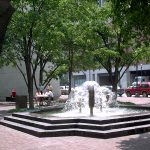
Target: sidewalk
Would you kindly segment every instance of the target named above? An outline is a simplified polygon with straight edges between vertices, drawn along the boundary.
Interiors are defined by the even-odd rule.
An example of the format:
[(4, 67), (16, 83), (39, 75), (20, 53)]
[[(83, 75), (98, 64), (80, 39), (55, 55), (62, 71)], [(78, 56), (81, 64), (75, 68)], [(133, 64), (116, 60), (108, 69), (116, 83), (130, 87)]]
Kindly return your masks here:
[(118, 96), (117, 101), (124, 102), (129, 102), (139, 105), (145, 105), (150, 106), (150, 97), (145, 98), (141, 97), (128, 97), (122, 96), (124, 97), (119, 97)]
[(79, 137), (75, 136), (67, 137), (55, 137), (41, 138), (35, 137), (25, 133), (9, 128), (0, 125), (0, 150), (149, 150), (150, 148), (150, 133), (141, 134), (137, 135), (126, 136), (117, 138), (107, 139), (99, 139), (95, 138)]
[[(133, 135), (115, 138), (109, 139), (103, 139), (91, 138), (74, 136), (66, 137), (55, 137), (39, 138), (7, 127), (0, 125), (0, 150), (77, 150), (128, 150), (149, 150), (150, 148), (150, 131), (149, 133)], [(120, 100), (125, 101), (131, 101), (139, 104), (149, 104), (150, 99), (130, 98), (123, 97), (119, 97)], [(2, 112), (6, 113), (7, 110), (12, 109), (15, 107), (13, 106), (4, 106), (0, 105), (0, 113)], [(2, 114), (5, 115), (7, 114)]]
[(8, 113), (8, 110), (15, 109), (15, 106), (11, 105), (8, 105), (0, 104), (0, 120), (3, 119), (4, 116), (6, 115), (10, 115), (10, 113)]

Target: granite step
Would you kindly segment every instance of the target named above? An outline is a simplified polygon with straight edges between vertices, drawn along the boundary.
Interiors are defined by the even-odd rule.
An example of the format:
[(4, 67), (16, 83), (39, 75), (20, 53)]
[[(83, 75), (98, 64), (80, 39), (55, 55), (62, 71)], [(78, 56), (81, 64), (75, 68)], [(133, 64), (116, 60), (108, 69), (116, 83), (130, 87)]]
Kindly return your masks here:
[(150, 118), (150, 113), (145, 113), (141, 115), (142, 114), (135, 114), (131, 116), (130, 115), (124, 116), (126, 115), (121, 116), (117, 116), (113, 117), (114, 118), (109, 117), (106, 119), (102, 118), (98, 119), (92, 118), (65, 118), (67, 119), (63, 118), (43, 118), (36, 116), (28, 114), (20, 113), (15, 113), (11, 115), (17, 117), (21, 118), (28, 119), (36, 121), (44, 122), (47, 123), (56, 124), (75, 123), (79, 123), (77, 122), (84, 123), (91, 123), (92, 121), (92, 124), (109, 124), (121, 122), (136, 121), (134, 120), (146, 119)]
[(51, 117), (53, 118), (47, 118), (39, 117), (35, 115), (32, 115), (28, 113), (13, 113), (12, 116), (20, 118), (29, 119), (35, 121), (46, 122), (44, 123), (58, 124), (63, 123), (61, 124), (66, 123), (71, 123), (78, 122), (78, 119), (72, 118), (67, 119), (61, 118), (57, 118)]
[(6, 116), (3, 118), (5, 119), (0, 121), (0, 124), (7, 126), (26, 133), (39, 137), (60, 136), (82, 136), (100, 138), (112, 138), (116, 137), (142, 133), (149, 132), (150, 130), (150, 113), (138, 114), (132, 114), (132, 116), (116, 116), (113, 118), (61, 118), (55, 117), (47, 118), (43, 118), (27, 113), (15, 113), (11, 115), (13, 116)]
[(12, 116), (6, 116), (5, 115), (4, 120), (10, 121), (12, 122), (21, 124), (30, 126), (38, 128), (47, 130), (62, 129), (74, 128), (78, 125), (76, 123), (72, 123), (58, 124), (54, 124), (43, 122), (33, 120), (21, 118)]
[(103, 131), (98, 130), (86, 129), (73, 128), (69, 129), (62, 129), (46, 130), (21, 124), (12, 122), (11, 121), (3, 120), (1, 123), (1, 124), (26, 133), (39, 137), (49, 137), (66, 136), (83, 136), (87, 137), (102, 138), (104, 139), (117, 137), (129, 135), (142, 133), (149, 132), (150, 130), (150, 124), (137, 126), (123, 128), (107, 130)]
[(52, 137), (65, 136), (73, 136), (74, 134), (75, 129), (65, 129), (51, 130), (47, 130), (41, 129), (34, 127), (32, 127), (30, 126), (17, 123), (5, 120), (1, 121), (0, 124), (1, 124), (5, 126), (9, 127), (13, 129), (15, 129), (22, 132), (27, 133), (31, 135), (33, 135), (39, 137), (50, 137), (48, 136)]
[(117, 129), (122, 128), (131, 127), (135, 126), (134, 127), (142, 125), (150, 124), (150, 118), (146, 119), (135, 120), (123, 122), (117, 122), (109, 124), (92, 124), (92, 122), (90, 123), (78, 123), (78, 128), (85, 129), (100, 130), (104, 131), (106, 130)]
[(148, 119), (143, 119), (130, 121), (122, 122), (117, 122), (109, 124), (93, 124), (92, 121), (89, 123), (83, 123), (79, 121), (77, 124), (76, 121), (74, 123), (54, 124), (48, 123), (37, 121), (32, 120), (28, 119), (21, 118), (12, 116), (7, 116), (3, 119), (10, 121), (18, 123), (23, 124), (30, 126), (47, 130), (59, 129), (72, 128), (88, 129), (97, 130), (108, 130), (122, 128), (136, 126), (148, 124), (150, 123), (150, 118)]
[(138, 126), (134, 127), (130, 127), (115, 129), (108, 130), (102, 131), (97, 130), (81, 129), (77, 129), (76, 132), (76, 136), (83, 136), (88, 137), (99, 138), (106, 139), (118, 137), (131, 135), (135, 134), (139, 134), (147, 132), (150, 132), (150, 124), (148, 124), (146, 125)]

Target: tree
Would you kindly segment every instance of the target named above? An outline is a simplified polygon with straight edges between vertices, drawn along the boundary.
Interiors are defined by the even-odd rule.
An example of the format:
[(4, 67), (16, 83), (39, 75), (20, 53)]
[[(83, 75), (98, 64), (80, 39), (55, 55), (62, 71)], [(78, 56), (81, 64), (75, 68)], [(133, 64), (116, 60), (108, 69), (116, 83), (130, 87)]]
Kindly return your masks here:
[(135, 32), (135, 29), (141, 33), (141, 32), (145, 35), (149, 34), (150, 30), (150, 20), (148, 19), (150, 16), (150, 0), (138, 0), (140, 1), (132, 0), (108, 0), (111, 1), (112, 11), (113, 9), (114, 14), (117, 18), (118, 20), (125, 19), (126, 22), (129, 28), (127, 28)]
[[(37, 1), (33, 0), (22, 1), (12, 3), (16, 7), (16, 11), (14, 15), (10, 26), (9, 27), (9, 31), (7, 35), (7, 42), (5, 46), (5, 50), (4, 57), (6, 61), (6, 54), (7, 56), (7, 63), (12, 63), (17, 66), (23, 76), (28, 89), (29, 99), (29, 107), (32, 108), (34, 107), (33, 102), (33, 86), (34, 82), (37, 88), (38, 86), (36, 83), (35, 73), (39, 70), (39, 82), (42, 84), (48, 84), (52, 77), (59, 75), (60, 72), (54, 73), (61, 63), (60, 62), (61, 60), (59, 56), (60, 51), (56, 44), (60, 36), (56, 36), (59, 37), (55, 39), (56, 35), (60, 34), (55, 29), (55, 25), (56, 25), (55, 21), (59, 22), (58, 17), (56, 11), (58, 7), (58, 1), (40, 0)], [(25, 66), (25, 71), (20, 67)], [(51, 68), (48, 69), (49, 65)], [(47, 68), (47, 72), (45, 68)]]
[(150, 13), (150, 0), (138, 0), (140, 1), (132, 0), (123, 0), (125, 1), (119, 0), (110, 0), (111, 2), (112, 10), (117, 20), (120, 20), (120, 24), (123, 19), (125, 23), (126, 21), (126, 31), (127, 29), (129, 34), (132, 33), (136, 37), (136, 41), (135, 41), (138, 45), (139, 46), (141, 45), (142, 48), (145, 49), (145, 53), (142, 54), (141, 58), (145, 60), (150, 62), (149, 56), (150, 56), (149, 50), (150, 36), (150, 19), (149, 21)]
[(77, 71), (84, 70), (91, 68), (93, 69), (94, 68), (93, 59), (92, 59), (90, 51), (92, 51), (94, 46), (93, 43), (95, 42), (93, 39), (93, 34), (91, 31), (91, 27), (87, 24), (90, 22), (86, 22), (88, 17), (87, 15), (88, 15), (86, 7), (89, 5), (93, 5), (93, 2), (87, 0), (85, 1), (80, 1), (68, 0), (66, 1), (61, 1), (61, 15), (62, 29), (63, 37), (62, 42), (64, 54), (64, 60), (66, 60), (66, 67), (68, 68), (69, 84), (69, 92), (71, 91), (72, 81), (72, 73)]
[[(74, 15), (70, 16), (68, 16), (68, 20), (72, 20), (71, 21), (74, 25), (78, 23), (79, 24), (78, 29), (79, 27), (82, 31), (78, 37), (86, 37), (82, 39), (82, 44), (85, 53), (87, 50), (87, 53), (91, 56), (87, 58), (91, 64), (92, 63), (93, 68), (96, 66), (98, 61), (102, 67), (106, 69), (109, 75), (110, 81), (112, 83), (113, 87), (113, 91), (117, 92), (117, 85), (124, 74), (131, 64), (133, 64), (135, 60), (139, 58), (140, 55), (142, 50), (135, 41), (135, 35), (133, 34), (129, 35), (127, 29), (127, 25), (121, 17), (121, 19), (117, 19), (114, 14), (113, 10), (111, 7), (110, 3), (107, 4), (103, 7), (99, 7), (97, 3), (96, 2), (86, 1), (80, 8), (81, 1), (76, 2), (72, 1), (74, 2), (74, 7), (76, 11), (75, 16)], [(68, 7), (72, 9), (72, 8), (73, 7), (69, 6)], [(88, 63), (85, 65), (87, 66), (90, 64)], [(90, 42), (89, 43), (86, 41), (90, 40)], [(78, 10), (80, 10), (80, 13), (78, 13)], [(96, 61), (96, 65), (94, 64)], [(83, 61), (80, 62), (83, 63)], [(125, 68), (125, 70), (122, 69)], [(87, 56), (86, 54), (85, 57)]]
[(11, 5), (9, 0), (5, 0), (4, 2), (4, 0), (0, 0), (0, 55), (2, 52), (2, 46), (4, 42), (5, 35), (7, 28), (7, 27), (9, 23), (11, 18), (14, 11), (14, 9)]
[[(140, 47), (138, 45), (135, 41), (136, 41), (136, 37), (135, 37), (134, 33), (129, 34), (127, 29), (127, 25), (125, 20), (122, 18), (116, 18), (110, 3), (106, 3), (106, 5), (98, 10), (100, 15), (96, 16), (96, 18), (98, 23), (91, 26), (93, 26), (93, 30), (97, 35), (97, 36), (101, 37), (102, 41), (103, 41), (103, 45), (95, 51), (96, 58), (107, 71), (109, 75), (110, 82), (112, 83), (114, 92), (117, 92), (117, 85), (124, 74), (129, 67), (131, 65), (138, 59), (142, 53), (143, 49)], [(124, 70), (122, 69), (125, 68)]]

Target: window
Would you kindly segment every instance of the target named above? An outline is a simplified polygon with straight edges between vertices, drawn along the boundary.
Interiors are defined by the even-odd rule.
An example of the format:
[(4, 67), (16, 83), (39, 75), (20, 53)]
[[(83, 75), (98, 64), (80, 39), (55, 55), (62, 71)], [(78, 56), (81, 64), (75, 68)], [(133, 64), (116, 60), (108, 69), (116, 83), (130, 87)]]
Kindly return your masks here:
[(133, 88), (136, 88), (140, 85), (136, 82), (133, 82), (132, 85)]
[(141, 88), (149, 88), (149, 84), (141, 84)]
[(74, 76), (74, 84), (75, 88), (77, 86), (79, 86), (86, 81), (86, 76), (84, 75), (77, 75), (79, 76)]

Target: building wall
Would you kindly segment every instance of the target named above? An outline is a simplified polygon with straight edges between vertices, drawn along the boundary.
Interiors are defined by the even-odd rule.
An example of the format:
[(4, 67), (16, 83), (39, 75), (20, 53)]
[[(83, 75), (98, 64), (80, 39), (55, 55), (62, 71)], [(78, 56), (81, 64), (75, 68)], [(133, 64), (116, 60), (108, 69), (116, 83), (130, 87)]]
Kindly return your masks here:
[(16, 89), (17, 95), (19, 92), (19, 95), (27, 95), (27, 88), (25, 84), (24, 80), (19, 71), (15, 68), (9, 66), (7, 67), (1, 68), (0, 71), (0, 100), (4, 100), (6, 96), (7, 97), (11, 95), (11, 91), (14, 87)]
[[(125, 88), (131, 85), (133, 81), (137, 71), (139, 76), (140, 74), (141, 76), (141, 72), (147, 71), (148, 72), (147, 75), (148, 76), (150, 77), (149, 72), (150, 74), (150, 64), (146, 64), (142, 65), (142, 69), (140, 63), (137, 67), (135, 66), (130, 66), (129, 68), (126, 72), (121, 79), (120, 83), (119, 84), (121, 88)], [(73, 73), (74, 78), (76, 76), (86, 75), (85, 76), (85, 80), (88, 81), (92, 80), (98, 82), (100, 85), (109, 84), (108, 81), (108, 74), (106, 70), (102, 68), (103, 69), (99, 69), (92, 71), (94, 70), (81, 71), (77, 73)], [(126, 70), (125, 69), (125, 68), (124, 68), (121, 73)], [(131, 74), (134, 73), (134, 75)]]
[[(11, 92), (14, 87), (16, 90), (17, 95), (28, 95), (27, 87), (23, 78), (23, 77), (17, 68), (9, 66), (8, 67), (4, 67), (0, 69), (0, 101), (4, 100), (11, 95)], [(52, 87), (53, 85), (53, 90), (54, 96), (58, 96), (60, 95), (60, 91), (59, 80), (52, 80), (51, 83)], [(35, 94), (36, 90), (34, 87), (34, 92)], [(38, 79), (38, 74), (36, 74), (36, 75)]]

